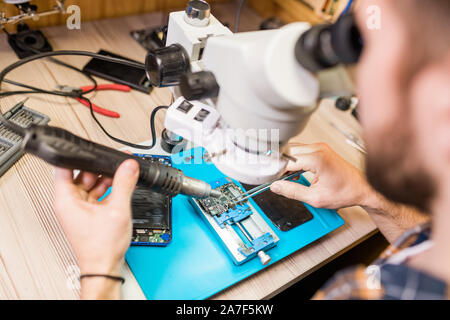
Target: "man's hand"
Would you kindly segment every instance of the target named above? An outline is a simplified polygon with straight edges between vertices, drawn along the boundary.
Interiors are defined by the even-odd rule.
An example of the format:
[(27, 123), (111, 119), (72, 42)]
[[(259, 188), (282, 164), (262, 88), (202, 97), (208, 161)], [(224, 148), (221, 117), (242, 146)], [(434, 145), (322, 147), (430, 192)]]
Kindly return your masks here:
[(272, 184), (271, 189), (274, 192), (283, 196), (305, 202), (317, 208), (337, 209), (354, 206), (361, 206), (367, 211), (377, 226), (389, 242), (393, 243), (403, 232), (428, 220), (427, 216), (413, 208), (390, 202), (371, 187), (362, 173), (339, 156), (326, 144), (320, 143), (309, 145), (298, 145), (290, 149), (292, 154), (298, 161), (289, 163), (287, 170), (292, 171), (302, 170), (311, 172), (315, 175), (310, 187), (304, 186), (294, 182), (284, 181), (278, 181)]
[[(72, 171), (58, 168), (55, 171), (55, 209), (57, 217), (72, 247), (77, 258), (81, 274), (103, 274), (120, 276), (125, 253), (130, 244), (132, 231), (131, 210), (131, 198), (138, 179), (139, 169), (137, 162), (133, 160), (126, 160), (118, 169), (113, 179), (98, 176), (85, 172), (81, 172), (74, 181)], [(81, 293), (82, 298), (120, 298), (120, 282), (104, 278), (83, 278)], [(112, 184), (112, 193), (102, 203), (97, 200), (104, 194)]]
[(315, 176), (309, 188), (295, 182), (283, 181), (279, 181), (272, 184), (271, 189), (274, 192), (283, 196), (305, 202), (315, 207), (321, 208), (336, 209), (358, 205), (362, 205), (364, 202), (373, 191), (362, 174), (358, 170), (343, 159), (337, 154), (327, 145), (323, 143), (318, 144), (304, 145), (297, 145), (291, 148), (291, 155), (297, 159), (296, 163), (290, 162), (287, 168), (288, 171), (298, 171), (302, 170), (312, 172)]

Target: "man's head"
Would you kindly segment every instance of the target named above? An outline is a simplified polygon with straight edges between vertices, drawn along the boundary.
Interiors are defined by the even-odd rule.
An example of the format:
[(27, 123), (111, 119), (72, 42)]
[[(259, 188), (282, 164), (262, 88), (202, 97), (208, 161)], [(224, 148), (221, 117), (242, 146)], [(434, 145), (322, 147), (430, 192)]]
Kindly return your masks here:
[(391, 200), (412, 205), (429, 212), (431, 203), (445, 191), (450, 192), (450, 0), (362, 0), (357, 11), (358, 22), (365, 42), (365, 47), (358, 71), (358, 85), (361, 98), (361, 119), (365, 132), (369, 155), (367, 161), (367, 176), (372, 185)]

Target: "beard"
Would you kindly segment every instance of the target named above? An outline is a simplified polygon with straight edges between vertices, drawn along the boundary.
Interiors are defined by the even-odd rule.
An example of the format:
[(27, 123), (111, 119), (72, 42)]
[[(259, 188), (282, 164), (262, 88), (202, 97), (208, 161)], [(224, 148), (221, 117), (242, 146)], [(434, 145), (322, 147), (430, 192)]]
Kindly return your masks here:
[(432, 200), (435, 196), (436, 192), (436, 184), (431, 175), (427, 173), (420, 161), (420, 156), (414, 147), (414, 135), (412, 130), (408, 126), (404, 125), (401, 129), (401, 125), (396, 127), (385, 130), (373, 145), (368, 144), (368, 154), (366, 158), (366, 175), (369, 182), (374, 189), (391, 201), (415, 207), (425, 213), (429, 213)]

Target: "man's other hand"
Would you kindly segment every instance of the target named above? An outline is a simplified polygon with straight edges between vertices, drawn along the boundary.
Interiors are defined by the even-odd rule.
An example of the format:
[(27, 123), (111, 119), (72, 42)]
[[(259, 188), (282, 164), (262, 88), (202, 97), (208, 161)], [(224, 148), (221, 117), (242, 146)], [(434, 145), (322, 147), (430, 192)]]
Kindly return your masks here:
[[(56, 215), (72, 247), (77, 258), (81, 274), (104, 274), (116, 276), (120, 276), (125, 253), (130, 244), (132, 232), (131, 207), (131, 198), (139, 176), (139, 166), (135, 160), (127, 160), (118, 168), (113, 179), (104, 177), (99, 177), (91, 173), (81, 172), (74, 180), (72, 170), (55, 168), (55, 207)], [(103, 284), (114, 280), (84, 278), (82, 282), (82, 298), (83, 296), (83, 282)], [(112, 192), (107, 198), (100, 202), (98, 200), (107, 190), (112, 185)], [(89, 298), (101, 297), (100, 292), (96, 292)]]
[(362, 173), (343, 159), (326, 144), (322, 143), (307, 145), (297, 145), (291, 148), (291, 155), (297, 159), (297, 161), (288, 163), (287, 171), (298, 171), (302, 170), (312, 172), (314, 175), (310, 188), (297, 183), (288, 181), (278, 181), (272, 184), (271, 188), (272, 192), (285, 196), (285, 197), (302, 201), (319, 208), (338, 209), (358, 205), (362, 205), (367, 196), (374, 192), (367, 182)]

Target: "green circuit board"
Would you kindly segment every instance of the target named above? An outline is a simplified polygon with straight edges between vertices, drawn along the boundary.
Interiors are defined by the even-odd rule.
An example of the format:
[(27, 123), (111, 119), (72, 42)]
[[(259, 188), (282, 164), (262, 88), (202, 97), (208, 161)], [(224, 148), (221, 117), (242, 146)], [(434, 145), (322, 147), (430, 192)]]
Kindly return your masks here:
[(228, 178), (229, 183), (223, 185), (216, 188), (218, 190), (223, 194), (220, 198), (215, 198), (211, 197), (204, 199), (198, 199), (198, 201), (201, 206), (205, 211), (213, 216), (222, 214), (222, 213), (226, 212), (230, 209), (234, 208), (234, 204), (236, 197), (243, 193), (240, 187), (233, 182)]
[(166, 240), (164, 235), (167, 231), (168, 230), (147, 229), (134, 229), (133, 232), (133, 237), (132, 241), (135, 242), (140, 242), (161, 243), (165, 243), (168, 241)]

